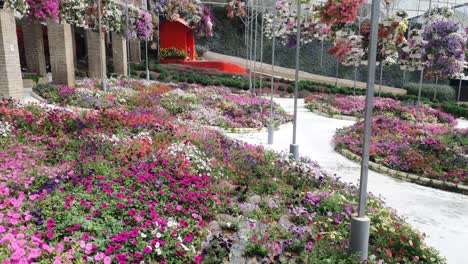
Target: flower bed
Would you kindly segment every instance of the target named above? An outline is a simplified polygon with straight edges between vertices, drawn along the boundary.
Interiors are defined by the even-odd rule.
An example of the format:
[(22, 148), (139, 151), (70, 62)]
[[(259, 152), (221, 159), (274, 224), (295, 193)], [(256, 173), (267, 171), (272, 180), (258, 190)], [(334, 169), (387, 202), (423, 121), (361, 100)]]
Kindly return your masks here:
[[(45, 84), (34, 87), (34, 91), (51, 102), (66, 106), (75, 106), (83, 108), (104, 109), (119, 107), (130, 109), (144, 105), (153, 107), (160, 106), (167, 110), (170, 114), (174, 115), (181, 119), (192, 121), (204, 125), (217, 126), (228, 129), (235, 128), (258, 128), (267, 127), (270, 122), (270, 101), (247, 94), (232, 94), (228, 88), (213, 86), (206, 86), (182, 84), (164, 84), (153, 81), (148, 87), (143, 84), (147, 81), (137, 80), (120, 80), (114, 79), (109, 82), (107, 92), (101, 91), (97, 80), (86, 79), (75, 88)], [(282, 108), (275, 104), (274, 109), (273, 124), (277, 126), (290, 121), (292, 116), (287, 115)], [(171, 89), (176, 91), (168, 93)]]
[[(434, 109), (430, 107), (409, 102), (402, 102), (388, 98), (374, 98), (374, 116), (381, 115), (398, 118), (402, 120), (415, 121), (422, 123), (434, 124), (439, 123), (451, 125), (456, 125), (456, 119), (451, 115), (439, 110)], [(359, 117), (364, 117), (365, 101), (365, 97), (363, 96), (334, 95), (321, 93), (313, 93), (305, 99), (306, 106), (308, 109), (317, 111), (331, 115), (345, 115)]]
[[(448, 126), (432, 125), (422, 125), (392, 117), (376, 116), (373, 121), (370, 151), (370, 159), (377, 163), (396, 170), (418, 174), (423, 176), (429, 178), (464, 184), (468, 184), (468, 164), (466, 139), (468, 135), (468, 130), (455, 129)], [(352, 126), (337, 131), (334, 141), (337, 149), (346, 149), (358, 155), (362, 155), (362, 137), (364, 126), (364, 122), (360, 122)]]
[[(218, 263), (221, 258), (235, 260), (236, 255), (258, 257), (267, 263), (292, 262), (307, 259), (312, 263), (360, 263), (347, 253), (350, 220), (359, 191), (325, 175), (315, 163), (305, 160), (293, 161), (282, 155), (229, 139), (212, 130), (182, 125), (165, 110), (152, 103), (153, 88), (143, 86), (144, 94), (134, 106), (126, 108), (119, 104), (79, 113), (30, 105), (24, 106), (11, 101), (1, 101), (0, 106), (0, 203), (0, 261), (6, 263), (34, 262), (41, 263), (81, 263), (85, 262), (106, 263), (148, 262), (155, 263)], [(381, 201), (371, 196), (367, 202), (372, 225), (370, 239), (370, 263), (394, 263), (409, 260), (427, 263), (446, 263), (435, 251), (424, 244), (423, 238), (392, 211), (385, 208)], [(130, 103), (135, 93), (128, 93), (124, 99)], [(230, 239), (241, 231), (240, 241)], [(237, 252), (243, 243), (248, 247), (243, 251)]]

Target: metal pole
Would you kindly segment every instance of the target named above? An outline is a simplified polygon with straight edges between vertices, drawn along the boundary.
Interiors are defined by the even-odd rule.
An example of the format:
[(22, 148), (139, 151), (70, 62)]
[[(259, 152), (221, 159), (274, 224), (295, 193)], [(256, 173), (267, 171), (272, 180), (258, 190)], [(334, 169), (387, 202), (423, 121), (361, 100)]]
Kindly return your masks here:
[(460, 75), (459, 83), (458, 92), (457, 99), (457, 103), (461, 102), (460, 101), (461, 90), (462, 84), (462, 76)]
[(277, 9), (275, 8), (273, 19), (273, 23), (272, 27), (273, 31), (272, 46), (272, 63), (271, 82), (270, 103), (270, 123), (268, 129), (268, 144), (273, 144), (274, 140), (274, 136), (273, 115), (273, 100), (275, 72), (275, 61), (276, 39), (276, 23)]
[(357, 73), (357, 66), (355, 66), (354, 71), (354, 75), (353, 90), (353, 95), (356, 95), (356, 89)]
[(254, 31), (255, 29), (254, 38), (254, 53), (253, 62), (254, 60), (253, 67), (253, 93), (255, 96), (256, 92), (256, 79), (257, 73), (256, 75), (257, 65), (257, 45), (258, 25), (258, 0), (256, 0), (255, 3), (255, 8), (254, 10), (255, 14), (254, 18), (255, 18), (254, 22), (255, 24)]
[[(259, 90), (260, 88), (260, 96), (262, 96), (263, 80), (263, 54), (264, 34), (264, 21), (265, 5), (264, 0), (262, 0), (262, 4), (261, 23), (261, 30), (260, 39), (261, 37), (260, 44), (260, 76), (259, 74), (260, 85)], [(263, 113), (262, 102), (260, 99), (260, 112)]]
[(150, 79), (149, 67), (148, 54), (148, 42), (149, 41), (145, 40), (145, 48), (146, 64), (146, 80), (149, 81)]
[[(148, 48), (148, 40), (145, 40), (145, 49), (146, 65), (146, 80), (148, 81), (150, 80), (149, 65)], [(147, 5), (147, 1), (144, 6), (146, 11), (147, 9), (148, 11)]]
[(321, 47), (320, 62), (320, 66), (322, 69), (323, 65), (323, 56), (324, 44), (324, 40), (322, 35), (321, 43)]
[(131, 69), (130, 52), (130, 48), (129, 29), (129, 15), (128, 0), (125, 1), (126, 9), (126, 39), (127, 57), (127, 73), (128, 77), (131, 77), (131, 72), (130, 67)]
[(365, 115), (365, 127), (363, 139), (363, 150), (361, 167), (360, 186), (359, 194), (358, 215), (353, 215), (351, 224), (350, 251), (354, 254), (359, 254), (361, 262), (368, 259), (368, 248), (370, 225), (370, 219), (365, 213), (367, 197), (367, 188), (369, 164), (371, 128), (372, 122), (372, 116), (374, 92), (377, 48), (378, 35), (377, 37), (379, 19), (380, 5), (380, 0), (372, 0), (371, 27), (369, 50), (368, 69), (368, 76), (366, 102)]
[(103, 42), (102, 38), (103, 38), (102, 32), (101, 17), (101, 0), (98, 0), (98, 29), (99, 47), (99, 52), (100, 60), (101, 66), (100, 64), (101, 70), (101, 86), (103, 90), (103, 91), (107, 91), (106, 78), (105, 66), (104, 66), (106, 62), (106, 57), (102, 54), (106, 51), (102, 49)]
[(433, 100), (436, 100), (437, 96), (437, 91), (438, 79), (439, 79), (437, 76), (435, 82), (436, 86), (434, 88), (434, 95)]
[(336, 69), (335, 76), (336, 74), (335, 78), (336, 76), (335, 80), (335, 84), (336, 88), (338, 85), (338, 81), (339, 67), (339, 62), (337, 58), (336, 63)]
[(383, 69), (384, 63), (382, 62), (380, 62), (380, 76), (379, 85), (378, 96), (381, 97), (381, 89), (382, 83), (383, 73)]
[(292, 154), (295, 159), (299, 159), (299, 147), (296, 143), (297, 125), (297, 108), (298, 92), (299, 78), (300, 56), (300, 48), (301, 26), (301, 1), (297, 1), (297, 19), (296, 23), (297, 27), (296, 42), (296, 58), (295, 77), (294, 100), (294, 107), (293, 130), (293, 138), (292, 143), (290, 146), (290, 154)]
[(421, 68), (420, 73), (420, 81), (419, 85), (418, 98), (418, 104), (420, 103), (421, 99), (422, 86), (423, 82), (424, 72), (424, 68)]
[(253, 30), (254, 30), (253, 26), (254, 20), (253, 22), (254, 14), (254, 10), (253, 8), (254, 4), (252, 0), (251, 16), (250, 21), (250, 40), (249, 59), (249, 70), (250, 68), (249, 75), (249, 91), (252, 92), (252, 68), (253, 50)]

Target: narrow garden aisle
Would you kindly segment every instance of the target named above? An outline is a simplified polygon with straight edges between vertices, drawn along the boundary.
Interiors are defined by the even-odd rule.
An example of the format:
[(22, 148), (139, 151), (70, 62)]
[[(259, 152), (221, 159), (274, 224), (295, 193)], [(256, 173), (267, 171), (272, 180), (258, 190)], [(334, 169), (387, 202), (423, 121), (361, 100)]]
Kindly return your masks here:
[[(468, 249), (468, 196), (434, 189), (402, 181), (370, 170), (369, 175), (369, 191), (376, 195), (382, 195), (389, 207), (396, 209), (400, 214), (408, 218), (408, 222), (428, 235), (427, 242), (441, 251), (442, 255), (446, 256), (449, 263), (464, 263), (466, 259), (464, 250)], [(336, 129), (352, 125), (352, 121), (339, 120), (323, 117), (310, 112), (304, 108), (304, 101), (299, 99), (298, 116), (298, 141), (300, 154), (308, 156), (319, 163), (325, 170), (341, 178), (344, 182), (358, 183), (360, 175), (360, 165), (348, 159), (334, 151), (331, 142)], [(288, 151), (292, 136), (292, 123), (280, 128), (275, 134), (275, 141), (272, 148), (278, 151)], [(250, 143), (266, 145), (267, 133), (258, 133), (254, 134), (231, 134), (230, 136)], [(293, 99), (279, 99), (274, 99), (288, 112), (293, 113)], [(466, 126), (464, 122), (460, 126)]]

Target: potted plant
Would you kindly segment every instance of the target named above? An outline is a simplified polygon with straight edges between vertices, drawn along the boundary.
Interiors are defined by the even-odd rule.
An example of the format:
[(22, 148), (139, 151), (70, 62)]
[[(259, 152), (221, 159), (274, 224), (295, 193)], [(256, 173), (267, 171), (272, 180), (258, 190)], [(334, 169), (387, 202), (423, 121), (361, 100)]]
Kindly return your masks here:
[(188, 55), (186, 51), (177, 49), (178, 48), (171, 47), (173, 48), (165, 48), (161, 49), (160, 53), (161, 55), (161, 62), (164, 63), (178, 63), (186, 61)]

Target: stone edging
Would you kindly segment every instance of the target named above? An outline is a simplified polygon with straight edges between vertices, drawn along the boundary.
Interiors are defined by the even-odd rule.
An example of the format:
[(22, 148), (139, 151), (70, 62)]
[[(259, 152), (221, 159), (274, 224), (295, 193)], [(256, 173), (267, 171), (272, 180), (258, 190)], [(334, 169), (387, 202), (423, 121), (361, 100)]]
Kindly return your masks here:
[(325, 113), (319, 111), (313, 110), (306, 108), (307, 109), (311, 112), (318, 115), (329, 118), (338, 119), (340, 120), (355, 121), (357, 122), (360, 118), (354, 116), (342, 115), (333, 115)]
[[(463, 194), (468, 195), (468, 186), (453, 183), (424, 177), (417, 175), (403, 172), (395, 170), (389, 168), (378, 164), (374, 162), (369, 161), (369, 167), (373, 170), (378, 172), (383, 173), (392, 177), (400, 179), (404, 181), (410, 182), (426, 186), (444, 190)], [(334, 149), (339, 153), (352, 160), (356, 161), (360, 161), (361, 157), (357, 155), (346, 149)]]

